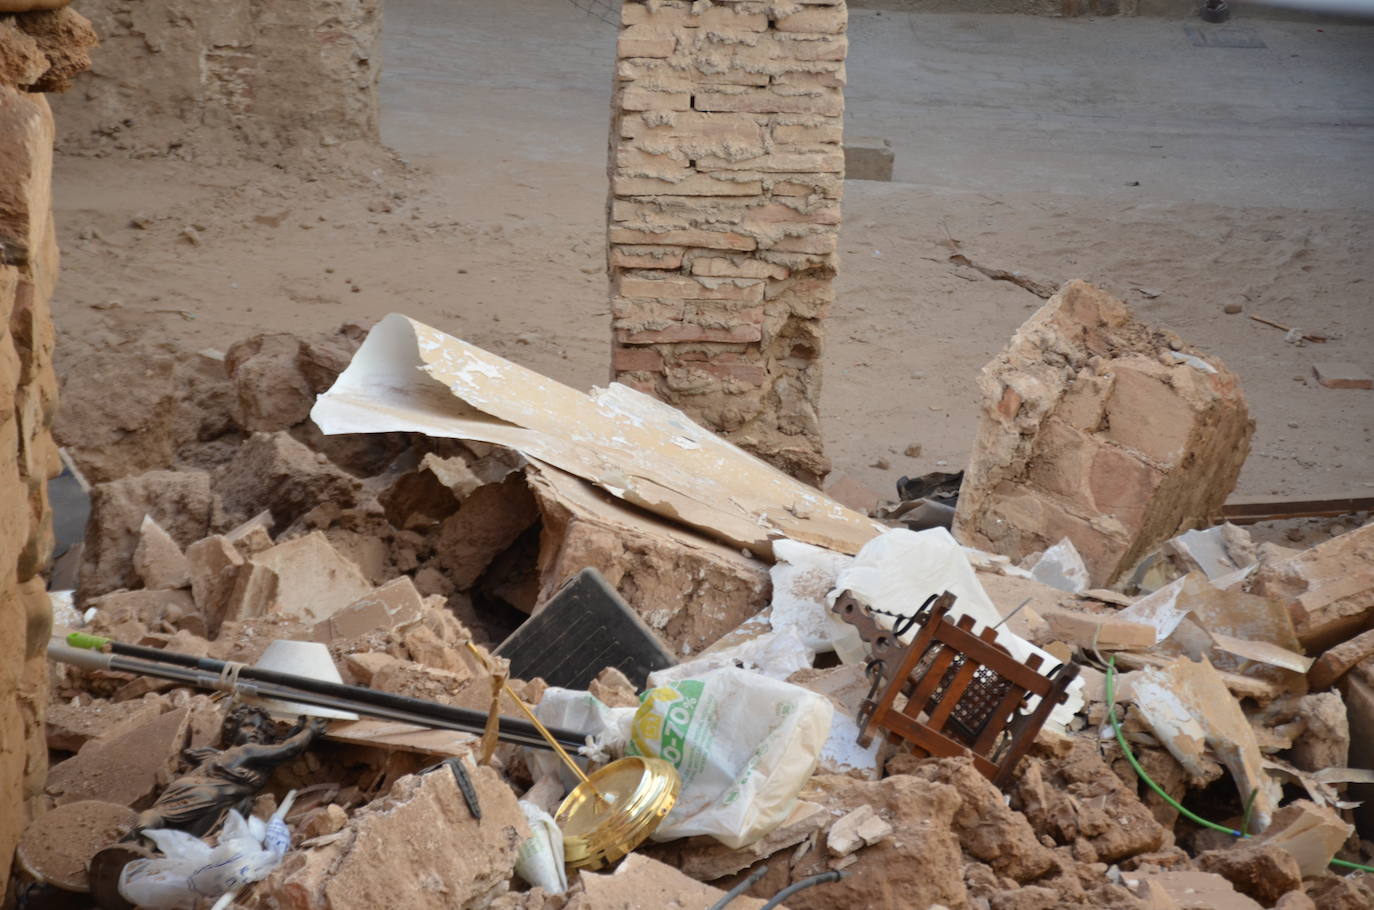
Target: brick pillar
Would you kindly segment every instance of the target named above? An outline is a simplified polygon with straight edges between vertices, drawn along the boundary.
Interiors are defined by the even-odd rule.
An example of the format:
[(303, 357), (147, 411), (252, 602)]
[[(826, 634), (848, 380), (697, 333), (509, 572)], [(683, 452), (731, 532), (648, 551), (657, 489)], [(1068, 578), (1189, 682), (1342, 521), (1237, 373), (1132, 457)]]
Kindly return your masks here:
[(792, 14), (774, 20), (765, 2), (726, 2), (695, 12), (691, 2), (626, 0), (622, 9), (610, 148), (609, 255), (614, 336), (612, 370), (614, 378), (673, 404), (734, 442), (796, 476), (816, 483), (828, 470), (817, 416), (821, 384), (822, 322), (832, 300), (843, 176), (842, 125), (847, 13), (843, 0), (803, 1)]

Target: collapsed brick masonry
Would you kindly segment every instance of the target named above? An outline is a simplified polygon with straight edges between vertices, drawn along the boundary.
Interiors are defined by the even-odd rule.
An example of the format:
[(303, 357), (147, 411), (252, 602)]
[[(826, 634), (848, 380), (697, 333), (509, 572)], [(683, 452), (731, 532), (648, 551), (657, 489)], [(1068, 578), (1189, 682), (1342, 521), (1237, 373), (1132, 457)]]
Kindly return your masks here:
[(1191, 527), (1206, 527), (1236, 483), (1254, 430), (1237, 378), (1218, 359), (1204, 356), (1174, 336), (1137, 322), (1123, 303), (1084, 281), (1068, 284), (1019, 330), (1006, 350), (984, 368), (979, 379), (984, 414), (959, 497), (954, 533), (968, 544), (1020, 559), (1069, 537), (1081, 554), (1094, 587), (1115, 582), (1158, 544)]
[(44, 92), (65, 89), (68, 79), (89, 64), (84, 49), (96, 43), (88, 22), (74, 11), (64, 10), (0, 16), (0, 321), (7, 331), (0, 338), (0, 872), (7, 876), (15, 844), (27, 818), (23, 800), (42, 791), (48, 765), (43, 723), (48, 691), (46, 647), (52, 619), (43, 571), (52, 550), (52, 522), (46, 482), (61, 469), (50, 428), (56, 408), (57, 383), (52, 364), (54, 331), (49, 308), (58, 273), (58, 253), (51, 209), (51, 183), (54, 124)]
[(821, 385), (822, 322), (832, 301), (843, 176), (842, 126), (847, 10), (843, 0), (804, 0), (800, 3), (732, 2), (709, 6), (671, 0), (623, 4), (612, 119), (608, 237), (614, 335), (613, 378), (670, 402), (732, 441), (800, 478), (816, 481), (827, 473), (817, 409)]

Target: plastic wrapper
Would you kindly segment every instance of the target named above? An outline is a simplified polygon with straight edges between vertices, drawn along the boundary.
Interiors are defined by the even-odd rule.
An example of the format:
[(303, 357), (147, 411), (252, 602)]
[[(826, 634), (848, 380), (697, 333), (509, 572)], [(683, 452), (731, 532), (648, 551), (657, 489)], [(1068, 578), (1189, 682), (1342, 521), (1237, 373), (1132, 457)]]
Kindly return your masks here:
[(723, 667), (695, 679), (680, 680), (646, 691), (634, 716), (627, 754), (664, 758), (676, 766), (683, 784), (678, 802), (654, 835), (656, 841), (705, 834), (732, 848), (747, 846), (775, 829), (789, 816), (799, 792), (815, 769), (830, 730), (834, 707), (827, 698), (798, 686), (741, 669)]

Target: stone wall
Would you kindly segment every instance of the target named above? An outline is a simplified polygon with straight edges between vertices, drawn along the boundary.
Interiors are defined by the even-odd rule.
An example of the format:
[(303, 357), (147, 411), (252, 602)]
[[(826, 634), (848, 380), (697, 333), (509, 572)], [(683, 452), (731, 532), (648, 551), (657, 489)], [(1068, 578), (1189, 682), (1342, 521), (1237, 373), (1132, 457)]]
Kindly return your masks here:
[(45, 484), (61, 467), (49, 429), (55, 412), (57, 384), (52, 365), (54, 334), (49, 307), (57, 276), (58, 254), (51, 211), (51, 181), (54, 122), (45, 94), (27, 91), (60, 88), (84, 61), (84, 49), (93, 42), (88, 23), (69, 9), (56, 12), (0, 16), (0, 325), (6, 330), (0, 340), (0, 881), (6, 880), (15, 844), (26, 820), (25, 799), (42, 791), (47, 768), (47, 752), (42, 727), (47, 694), (46, 646), (51, 626), (51, 611), (42, 575), (52, 550), (52, 525)]
[(832, 301), (843, 176), (842, 126), (847, 14), (843, 0), (781, 4), (748, 0), (706, 6), (675, 0), (630, 2), (623, 3), (610, 145), (609, 254), (613, 324), (613, 375), (618, 380), (655, 395), (793, 475), (815, 482), (827, 472), (817, 410), (821, 386), (822, 322)]
[(265, 0), (224, 0), (208, 3), (185, 0), (82, 0), (81, 8), (102, 38), (90, 72), (56, 107), (63, 151), (120, 151), (139, 156), (174, 154), (208, 156), (229, 151), (273, 158), (285, 152), (304, 153), (354, 140), (378, 141), (377, 79), (380, 73), (381, 0), (309, 0), (276, 4)]

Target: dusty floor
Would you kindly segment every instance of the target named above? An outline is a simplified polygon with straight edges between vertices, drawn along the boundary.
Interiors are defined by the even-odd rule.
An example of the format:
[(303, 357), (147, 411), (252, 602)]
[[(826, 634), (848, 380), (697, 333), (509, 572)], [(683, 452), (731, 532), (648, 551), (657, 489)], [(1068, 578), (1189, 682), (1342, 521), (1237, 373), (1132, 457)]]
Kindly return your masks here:
[[(1310, 377), (1313, 362), (1344, 359), (1374, 371), (1374, 305), (1365, 269), (1374, 208), (1374, 27), (1233, 19), (1248, 48), (1195, 46), (1184, 22), (1151, 19), (1071, 20), (856, 10), (852, 13), (847, 130), (894, 142), (897, 183), (847, 186), (839, 297), (832, 320), (823, 411), (834, 465), (887, 493), (897, 476), (960, 466), (974, 435), (976, 372), (1041, 300), (948, 262), (952, 239), (972, 261), (1054, 282), (1082, 276), (1121, 293), (1143, 315), (1223, 358), (1243, 379), (1260, 428), (1238, 492), (1245, 495), (1374, 495), (1374, 392), (1323, 390)], [(387, 5), (383, 137), (413, 168), (382, 168), (360, 178), (325, 169), (306, 182), (267, 166), (65, 157), (54, 178), (65, 266), (57, 307), (62, 359), (99, 347), (157, 338), (170, 345), (220, 348), (260, 329), (316, 330), (402, 311), (581, 388), (606, 381), (609, 331), (603, 263), (606, 131), (614, 29), (563, 0), (392, 1)], [(1249, 313), (1331, 336), (1326, 345), (1293, 346)]]

